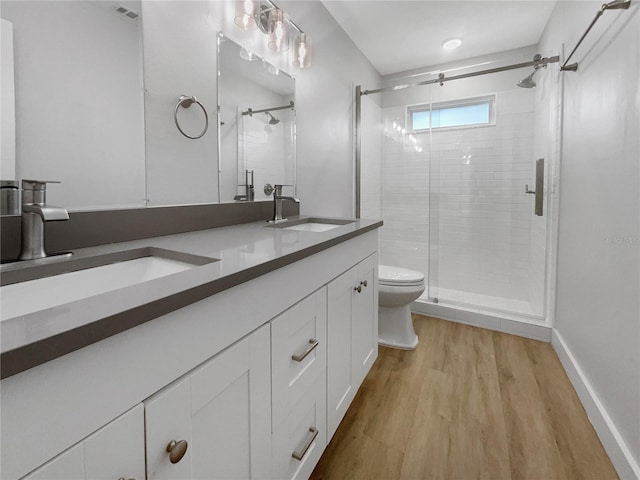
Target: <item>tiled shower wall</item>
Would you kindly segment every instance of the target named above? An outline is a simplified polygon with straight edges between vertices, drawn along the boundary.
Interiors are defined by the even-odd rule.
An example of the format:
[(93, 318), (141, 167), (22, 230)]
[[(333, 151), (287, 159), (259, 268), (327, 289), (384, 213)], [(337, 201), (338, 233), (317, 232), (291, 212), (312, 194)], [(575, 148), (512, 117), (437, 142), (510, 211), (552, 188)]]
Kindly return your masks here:
[[(496, 93), (496, 124), (492, 126), (460, 129), (411, 135), (399, 132), (397, 126), (404, 128), (406, 104), (382, 108), (382, 121), (385, 129), (382, 160), (382, 216), (385, 223), (381, 233), (381, 262), (422, 271), (429, 279), (430, 295), (473, 304), (479, 298), (493, 302), (493, 307), (531, 315), (540, 315), (544, 282), (544, 216), (534, 233), (533, 196), (524, 193), (526, 183), (533, 189), (535, 181), (534, 132), (534, 90), (518, 89), (513, 81), (513, 88), (477, 93), (473, 96)], [(440, 101), (441, 91), (428, 93), (421, 102)], [(536, 302), (535, 308), (531, 308), (532, 299)]]

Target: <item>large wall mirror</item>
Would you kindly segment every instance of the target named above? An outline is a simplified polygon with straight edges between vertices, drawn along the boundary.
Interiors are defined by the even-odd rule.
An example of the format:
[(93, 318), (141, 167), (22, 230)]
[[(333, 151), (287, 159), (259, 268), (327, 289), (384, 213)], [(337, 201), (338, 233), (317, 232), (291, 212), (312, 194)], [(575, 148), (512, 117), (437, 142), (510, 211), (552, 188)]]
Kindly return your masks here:
[(25, 178), (62, 181), (62, 185), (50, 185), (49, 201), (73, 210), (141, 207), (145, 205), (145, 156), (144, 105), (140, 2), (80, 1), (2, 1), (1, 17), (13, 24), (16, 152), (15, 179)]
[(218, 38), (218, 60), (219, 70), (218, 83), (220, 172), (220, 192), (222, 201), (236, 201), (259, 200), (267, 198), (264, 189), (265, 184), (295, 185), (295, 80), (263, 59), (220, 34)]
[[(63, 182), (48, 187), (48, 200), (72, 211), (128, 208), (209, 202), (246, 201), (246, 178), (254, 184), (254, 200), (265, 199), (264, 184), (295, 184), (295, 115), (293, 78), (253, 55), (243, 55), (240, 46), (215, 32), (226, 26), (225, 16), (205, 2), (163, 2), (74, 0), (44, 1), (2, 0), (1, 17), (13, 26), (15, 97), (15, 177), (1, 180), (31, 178)], [(181, 94), (197, 95), (209, 111), (210, 129), (201, 140), (188, 140), (177, 131), (173, 119), (175, 104)], [(218, 87), (219, 122), (216, 122), (215, 98)], [(207, 14), (215, 13), (215, 27), (207, 22)], [(209, 38), (220, 38), (216, 59), (215, 44)], [(3, 167), (0, 176), (14, 172)], [(177, 24), (178, 34), (169, 28)]]

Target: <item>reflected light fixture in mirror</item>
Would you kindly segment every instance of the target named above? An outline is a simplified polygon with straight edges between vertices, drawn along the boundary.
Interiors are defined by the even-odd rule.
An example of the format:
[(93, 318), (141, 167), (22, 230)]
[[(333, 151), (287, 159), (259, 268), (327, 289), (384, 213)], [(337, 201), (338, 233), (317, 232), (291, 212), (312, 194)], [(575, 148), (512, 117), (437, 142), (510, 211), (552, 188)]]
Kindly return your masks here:
[(311, 42), (309, 37), (304, 32), (300, 32), (295, 40), (294, 55), (294, 63), (297, 67), (302, 69), (310, 67), (311, 61)]
[(259, 58), (252, 52), (245, 48), (241, 48), (240, 52), (239, 54), (241, 58), (245, 60), (250, 61), (258, 60)]
[(236, 0), (236, 15), (234, 21), (236, 25), (244, 30), (250, 30), (257, 29), (258, 25), (256, 21), (257, 4), (257, 0)]
[(268, 45), (270, 49), (279, 52), (285, 51), (289, 49), (289, 37), (287, 27), (285, 23), (285, 11), (276, 8), (271, 11), (272, 21), (272, 28), (269, 37), (269, 41)]

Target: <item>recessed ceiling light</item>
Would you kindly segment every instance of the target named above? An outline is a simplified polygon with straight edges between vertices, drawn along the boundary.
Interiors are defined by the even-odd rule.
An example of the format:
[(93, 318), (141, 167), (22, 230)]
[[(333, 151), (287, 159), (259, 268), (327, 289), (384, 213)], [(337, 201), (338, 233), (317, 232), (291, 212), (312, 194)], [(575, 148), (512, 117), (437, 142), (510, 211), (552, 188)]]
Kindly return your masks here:
[(446, 41), (442, 44), (443, 48), (447, 50), (452, 50), (457, 48), (461, 46), (462, 42), (462, 39), (458, 38), (453, 38)]

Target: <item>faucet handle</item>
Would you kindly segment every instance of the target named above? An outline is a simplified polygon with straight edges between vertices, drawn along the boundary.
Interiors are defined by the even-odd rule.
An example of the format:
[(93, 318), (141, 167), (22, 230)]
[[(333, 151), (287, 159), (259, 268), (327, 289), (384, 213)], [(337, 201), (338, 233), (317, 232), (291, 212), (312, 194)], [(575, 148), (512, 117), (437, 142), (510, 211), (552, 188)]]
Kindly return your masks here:
[(33, 190), (46, 190), (46, 184), (50, 183), (51, 184), (60, 184), (60, 181), (42, 180), (22, 179), (22, 189)]
[(62, 183), (58, 181), (23, 179), (22, 182), (22, 205), (31, 203), (42, 204), (46, 203), (46, 191), (47, 193), (46, 184), (49, 183)]

